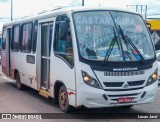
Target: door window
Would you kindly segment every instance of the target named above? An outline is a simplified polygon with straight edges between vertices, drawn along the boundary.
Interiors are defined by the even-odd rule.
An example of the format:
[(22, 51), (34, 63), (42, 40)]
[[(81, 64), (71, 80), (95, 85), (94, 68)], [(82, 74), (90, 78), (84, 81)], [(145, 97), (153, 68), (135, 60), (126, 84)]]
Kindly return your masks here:
[(73, 51), (71, 31), (69, 23), (69, 21), (67, 21), (67, 17), (64, 17), (64, 15), (62, 19), (59, 18), (62, 16), (60, 16), (58, 17), (57, 17), (56, 21), (55, 34), (54, 49), (55, 55), (59, 56), (60, 57), (71, 67), (73, 67)]
[(3, 31), (2, 42), (2, 50), (5, 50), (6, 48), (6, 42), (7, 38), (6, 40), (7, 36), (7, 32), (6, 27)]
[(34, 24), (33, 30), (32, 43), (32, 52), (35, 53), (36, 52), (37, 38), (38, 26), (38, 22), (36, 20)]
[(19, 51), (19, 41), (20, 33), (19, 35), (20, 31), (20, 25), (17, 25), (13, 27), (13, 37), (11, 47), (12, 51)]
[(22, 27), (22, 36), (21, 51), (24, 52), (29, 52), (27, 53), (31, 52), (31, 47), (32, 41), (31, 43), (32, 39), (32, 23), (26, 23), (28, 24), (24, 24)]

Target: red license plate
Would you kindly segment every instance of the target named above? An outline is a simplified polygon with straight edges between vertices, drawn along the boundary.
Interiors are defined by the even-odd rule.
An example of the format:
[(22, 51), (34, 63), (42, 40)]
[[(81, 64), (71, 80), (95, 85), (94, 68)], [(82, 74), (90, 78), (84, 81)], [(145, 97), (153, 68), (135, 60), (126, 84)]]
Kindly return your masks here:
[(128, 97), (126, 98), (120, 98), (116, 101), (119, 103), (127, 103), (132, 102), (132, 98)]

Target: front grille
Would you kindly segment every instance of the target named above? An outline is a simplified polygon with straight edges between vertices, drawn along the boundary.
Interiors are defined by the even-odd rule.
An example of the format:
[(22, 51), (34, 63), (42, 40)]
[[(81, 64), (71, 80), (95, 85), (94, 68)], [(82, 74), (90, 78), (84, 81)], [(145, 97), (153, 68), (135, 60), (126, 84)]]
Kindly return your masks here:
[(122, 87), (122, 86), (124, 82), (104, 82), (104, 85), (107, 87)]
[(138, 95), (138, 93), (134, 93), (136, 94), (126, 94), (114, 95), (107, 95), (110, 97), (124, 97), (125, 95), (125, 97)]
[(129, 86), (133, 86), (144, 85), (142, 84), (146, 81), (145, 80), (141, 80), (139, 81), (134, 81), (128, 82)]
[(145, 71), (141, 70), (142, 71), (137, 71), (123, 72), (104, 72), (104, 76), (131, 76), (138, 75), (145, 74)]
[(143, 87), (137, 87), (139, 88), (135, 88), (123, 89), (103, 89), (106, 91), (126, 91), (137, 90), (145, 88)]
[(119, 98), (124, 98), (128, 97), (132, 98), (132, 102), (135, 102), (137, 98), (138, 100), (139, 96), (140, 98), (141, 92), (137, 93), (129, 94), (119, 94), (115, 95), (117, 94), (113, 95), (107, 95), (107, 96), (111, 101), (113, 103), (117, 103), (117, 102)]
[[(124, 83), (125, 82), (104, 82), (102, 83), (106, 86), (104, 87), (122, 87)], [(129, 86), (137, 86), (144, 85), (142, 84), (146, 81), (145, 80), (141, 80), (139, 81), (129, 81), (127, 82)]]

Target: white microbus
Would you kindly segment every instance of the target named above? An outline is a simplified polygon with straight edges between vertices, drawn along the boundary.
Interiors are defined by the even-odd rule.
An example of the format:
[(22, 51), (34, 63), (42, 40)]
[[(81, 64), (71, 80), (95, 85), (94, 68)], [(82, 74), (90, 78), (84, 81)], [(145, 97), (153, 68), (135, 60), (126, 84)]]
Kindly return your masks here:
[(94, 108), (120, 106), (127, 108), (137, 104), (153, 102), (157, 91), (158, 82), (157, 77), (158, 67), (156, 59), (155, 50), (150, 36), (146, 26), (141, 16), (137, 14), (121, 10), (112, 9), (108, 9), (100, 7), (95, 8), (81, 7), (70, 7), (68, 8), (58, 8), (48, 12), (39, 14), (39, 15), (4, 24), (3, 29), (2, 58), (2, 71), (9, 77), (16, 80), (16, 85), (18, 89), (22, 89), (25, 85), (30, 87), (39, 91), (40, 94), (46, 97), (52, 97), (55, 102), (59, 102), (60, 109), (65, 112), (69, 111), (74, 107), (84, 106), (90, 108)]

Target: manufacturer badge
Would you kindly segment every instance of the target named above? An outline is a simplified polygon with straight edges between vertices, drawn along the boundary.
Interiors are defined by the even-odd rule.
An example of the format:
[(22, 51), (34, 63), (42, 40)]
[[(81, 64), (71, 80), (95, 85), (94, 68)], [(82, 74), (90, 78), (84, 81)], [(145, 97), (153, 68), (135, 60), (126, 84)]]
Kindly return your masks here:
[(122, 87), (125, 88), (129, 88), (129, 84), (126, 82), (125, 81)]

